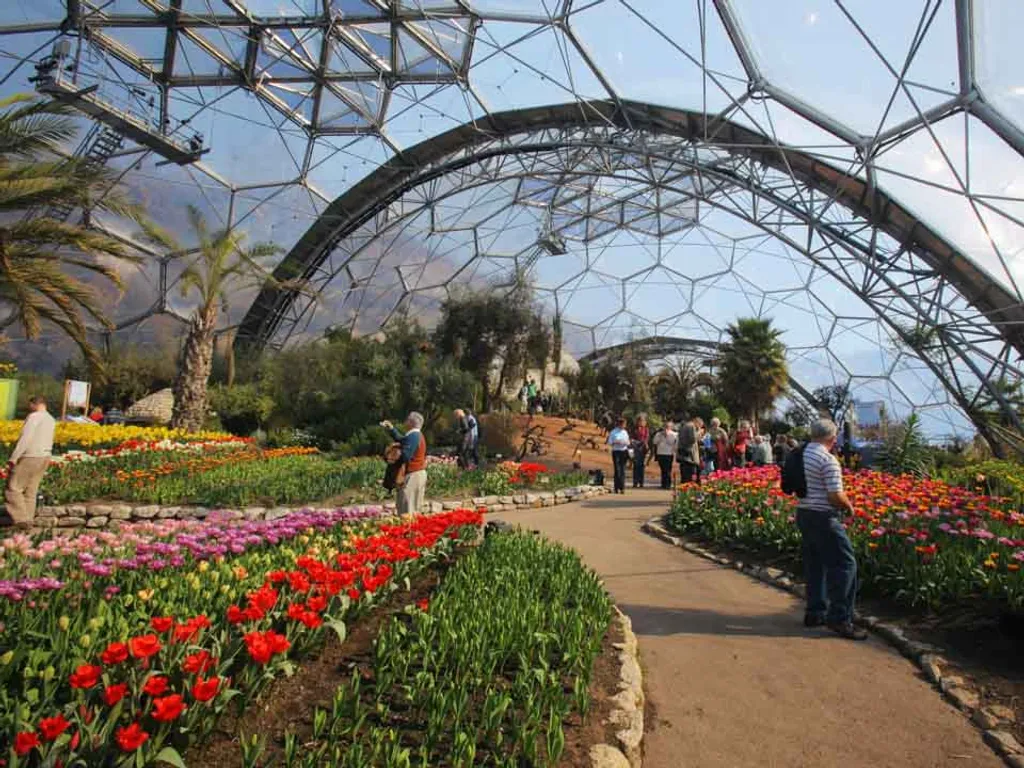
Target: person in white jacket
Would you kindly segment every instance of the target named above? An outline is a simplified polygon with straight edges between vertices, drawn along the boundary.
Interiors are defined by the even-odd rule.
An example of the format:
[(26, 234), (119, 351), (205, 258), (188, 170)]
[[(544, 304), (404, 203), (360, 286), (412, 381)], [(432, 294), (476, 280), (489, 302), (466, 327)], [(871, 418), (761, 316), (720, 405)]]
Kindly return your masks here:
[(671, 479), (673, 464), (678, 442), (678, 435), (673, 422), (670, 420), (665, 422), (664, 427), (656, 432), (652, 440), (654, 448), (654, 454), (661, 471), (661, 489), (670, 489), (672, 484)]
[(36, 508), (36, 495), (51, 458), (56, 421), (48, 412), (45, 398), (38, 396), (29, 400), (30, 411), (24, 422), (18, 441), (8, 461), (8, 474), (4, 496), (8, 520), (0, 521), (16, 528), (30, 528), (34, 519)]

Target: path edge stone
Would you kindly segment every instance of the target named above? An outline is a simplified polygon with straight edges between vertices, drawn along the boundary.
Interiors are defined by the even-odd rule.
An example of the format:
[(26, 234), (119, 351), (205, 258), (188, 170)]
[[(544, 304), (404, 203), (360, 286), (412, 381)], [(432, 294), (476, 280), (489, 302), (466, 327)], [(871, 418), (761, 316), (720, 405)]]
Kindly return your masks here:
[[(63, 529), (60, 533), (68, 533), (67, 529), (115, 529), (126, 523), (151, 522), (170, 519), (175, 520), (203, 519), (212, 514), (224, 519), (252, 521), (273, 520), (294, 512), (325, 508), (314, 503), (275, 507), (209, 508), (185, 505), (163, 505), (117, 502), (88, 502), (74, 505), (42, 505), (37, 509), (36, 530)], [(422, 513), (433, 513), (460, 508), (482, 509), (489, 513), (496, 513), (559, 505), (588, 499), (611, 492), (606, 486), (578, 485), (552, 491), (539, 491), (513, 497), (488, 496), (471, 499), (426, 499)], [(343, 508), (364, 508), (378, 507), (389, 513), (395, 513), (396, 507), (394, 499), (379, 502), (346, 504)]]
[(627, 765), (631, 768), (642, 768), (643, 757), (644, 715), (646, 700), (643, 688), (643, 675), (640, 663), (638, 642), (629, 617), (614, 605), (615, 619), (619, 623), (623, 636), (623, 642), (613, 644), (618, 653), (619, 667), (618, 691), (612, 700), (614, 707), (607, 721), (620, 729), (616, 731), (615, 744), (600, 744), (592, 746), (589, 757), (592, 768), (616, 768)]
[[(946, 702), (964, 714), (981, 733), (984, 742), (1011, 768), (1024, 768), (1024, 748), (1006, 728), (1012, 723), (991, 708), (978, 706), (980, 694), (960, 677), (942, 673), (949, 663), (942, 655), (940, 648), (908, 638), (901, 628), (870, 615), (856, 616), (855, 622), (882, 639), (915, 665), (932, 687), (942, 695)], [(672, 533), (664, 526), (662, 514), (643, 522), (641, 530), (655, 538), (720, 565), (727, 566), (763, 583), (791, 594), (801, 599), (806, 599), (805, 585), (797, 581), (797, 575), (775, 568), (763, 567), (743, 562), (736, 558), (715, 553), (685, 538)]]

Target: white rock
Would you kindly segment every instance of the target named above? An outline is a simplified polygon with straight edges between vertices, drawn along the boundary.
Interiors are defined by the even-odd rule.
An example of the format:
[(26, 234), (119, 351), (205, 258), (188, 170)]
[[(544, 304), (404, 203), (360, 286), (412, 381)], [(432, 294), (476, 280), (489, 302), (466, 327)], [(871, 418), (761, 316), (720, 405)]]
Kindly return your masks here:
[(626, 757), (617, 748), (604, 744), (592, 746), (589, 755), (592, 768), (630, 768), (630, 764)]

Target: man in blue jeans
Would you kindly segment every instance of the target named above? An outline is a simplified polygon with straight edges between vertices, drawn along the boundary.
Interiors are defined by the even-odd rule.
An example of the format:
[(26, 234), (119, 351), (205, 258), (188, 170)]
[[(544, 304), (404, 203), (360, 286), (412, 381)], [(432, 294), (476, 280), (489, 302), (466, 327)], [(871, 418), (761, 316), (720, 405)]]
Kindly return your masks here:
[(803, 452), (804, 470), (808, 493), (798, 501), (797, 520), (803, 539), (802, 549), (807, 585), (807, 607), (804, 623), (807, 627), (826, 626), (842, 637), (853, 640), (866, 640), (867, 633), (853, 625), (853, 609), (857, 586), (857, 566), (854, 553), (842, 522), (844, 513), (853, 515), (853, 506), (844, 492), (841, 467), (831, 452), (837, 438), (837, 427), (831, 420), (823, 419), (812, 424), (809, 442)]

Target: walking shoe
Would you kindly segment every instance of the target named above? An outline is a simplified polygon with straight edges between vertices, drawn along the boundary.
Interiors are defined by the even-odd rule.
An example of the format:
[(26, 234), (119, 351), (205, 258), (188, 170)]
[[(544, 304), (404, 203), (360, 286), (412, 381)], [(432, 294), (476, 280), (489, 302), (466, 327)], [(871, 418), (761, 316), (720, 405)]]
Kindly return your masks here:
[(846, 622), (844, 623), (829, 623), (828, 628), (840, 636), (845, 639), (860, 641), (865, 641), (868, 637), (868, 632), (855, 626), (852, 622)]
[(825, 623), (824, 617), (816, 614), (805, 613), (804, 620), (803, 622), (805, 627), (810, 628), (823, 626)]

